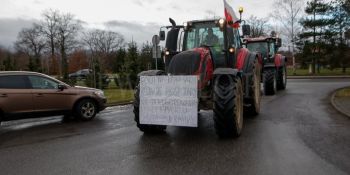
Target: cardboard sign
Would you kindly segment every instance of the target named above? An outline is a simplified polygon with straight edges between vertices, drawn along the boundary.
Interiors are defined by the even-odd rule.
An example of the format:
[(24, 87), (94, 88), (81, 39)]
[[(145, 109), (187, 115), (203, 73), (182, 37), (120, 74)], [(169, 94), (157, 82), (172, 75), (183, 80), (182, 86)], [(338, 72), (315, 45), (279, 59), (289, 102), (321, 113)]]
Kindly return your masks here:
[(198, 121), (198, 101), (197, 80), (197, 76), (140, 76), (140, 123), (144, 124), (165, 125), (180, 126), (197, 127)]

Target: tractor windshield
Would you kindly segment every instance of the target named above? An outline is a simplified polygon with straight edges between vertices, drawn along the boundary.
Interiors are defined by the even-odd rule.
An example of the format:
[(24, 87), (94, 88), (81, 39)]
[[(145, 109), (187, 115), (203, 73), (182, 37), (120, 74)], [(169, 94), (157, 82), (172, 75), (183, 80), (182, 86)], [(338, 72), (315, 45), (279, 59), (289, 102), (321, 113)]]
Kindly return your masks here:
[(212, 22), (208, 23), (199, 23), (193, 24), (189, 30), (185, 32), (184, 43), (184, 50), (191, 50), (189, 49), (197, 48), (202, 46), (206, 46), (210, 48), (213, 57), (215, 62), (221, 63), (221, 62), (225, 63), (225, 57), (222, 51), (224, 48), (224, 33), (220, 30), (221, 29)]
[(184, 42), (186, 50), (197, 48), (204, 45), (211, 47), (219, 47), (223, 48), (224, 44), (224, 37), (223, 33), (220, 29), (220, 28), (210, 23), (199, 23), (201, 24), (196, 24), (191, 27), (186, 33), (185, 41)]
[(268, 50), (268, 46), (267, 42), (254, 42), (250, 43), (247, 43), (247, 46), (248, 50), (255, 52), (259, 52), (260, 53), (265, 57), (267, 56), (268, 52), (269, 48)]

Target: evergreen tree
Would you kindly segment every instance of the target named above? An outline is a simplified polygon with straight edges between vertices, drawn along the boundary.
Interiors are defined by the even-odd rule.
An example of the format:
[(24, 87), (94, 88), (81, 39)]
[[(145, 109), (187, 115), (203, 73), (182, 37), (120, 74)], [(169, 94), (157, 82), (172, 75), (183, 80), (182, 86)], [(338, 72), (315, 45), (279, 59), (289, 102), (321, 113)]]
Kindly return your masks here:
[(139, 66), (140, 71), (143, 71), (151, 69), (155, 69), (155, 61), (152, 57), (152, 45), (151, 45), (148, 43), (144, 44), (143, 44), (140, 55), (140, 59)]
[(127, 88), (133, 88), (136, 86), (137, 82), (137, 75), (139, 72), (138, 59), (139, 55), (137, 45), (135, 42), (132, 42), (128, 44), (127, 53), (125, 63), (125, 71), (127, 79), (128, 83), (127, 81), (129, 87)]
[(13, 60), (10, 53), (7, 53), (5, 60), (3, 62), (4, 67), (5, 71), (11, 71), (15, 70), (15, 66), (14, 65)]
[(115, 58), (114, 60), (113, 58), (112, 64), (112, 68), (113, 72), (118, 73), (122, 72), (124, 70), (122, 69), (125, 62), (126, 52), (126, 50), (122, 47), (121, 47), (116, 51)]
[(350, 1), (348, 0), (336, 0), (332, 2), (332, 15), (334, 24), (332, 27), (333, 31), (336, 35), (333, 39), (334, 45), (338, 47), (335, 48), (334, 56), (337, 60), (342, 68), (344, 74), (346, 72), (346, 68), (350, 65), (350, 56), (347, 54), (349, 50), (349, 46), (347, 45), (346, 44), (346, 31), (350, 29)]
[[(328, 18), (328, 13), (331, 8), (327, 3), (322, 0), (312, 0), (307, 2), (307, 6), (305, 9), (305, 13), (309, 16), (300, 21), (305, 31), (300, 34), (300, 38), (304, 40), (303, 56), (307, 60), (311, 60), (312, 66), (312, 72), (314, 75), (316, 68), (316, 64), (319, 72), (320, 63), (325, 62), (325, 58), (323, 53), (327, 43), (325, 40), (327, 32), (329, 34), (329, 26), (332, 22), (332, 20)], [(313, 42), (306, 42), (311, 40)]]

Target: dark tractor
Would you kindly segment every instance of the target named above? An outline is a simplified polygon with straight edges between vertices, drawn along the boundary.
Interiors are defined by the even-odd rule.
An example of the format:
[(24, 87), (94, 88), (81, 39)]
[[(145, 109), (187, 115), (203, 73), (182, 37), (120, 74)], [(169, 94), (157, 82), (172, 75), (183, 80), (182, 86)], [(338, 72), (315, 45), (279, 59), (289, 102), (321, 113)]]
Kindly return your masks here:
[(287, 58), (280, 54), (276, 54), (280, 46), (281, 48), (281, 39), (274, 37), (264, 37), (260, 38), (245, 38), (244, 41), (247, 48), (251, 51), (257, 52), (261, 55), (263, 62), (263, 68), (262, 70), (263, 74), (262, 80), (263, 78), (264, 94), (267, 95), (274, 95), (277, 90), (285, 90), (287, 83)]
[[(225, 19), (189, 21), (182, 26), (176, 25), (174, 21), (170, 19), (172, 26), (163, 27), (168, 29), (164, 53), (165, 70), (154, 70), (142, 72), (137, 76), (180, 75), (197, 75), (198, 79), (199, 109), (207, 110), (212, 109), (214, 112), (214, 123), (216, 131), (219, 137), (238, 137), (241, 133), (243, 126), (243, 113), (251, 115), (258, 115), (260, 110), (261, 90), (260, 92), (261, 65), (258, 59), (258, 54), (251, 52), (247, 49), (242, 47), (241, 38), (238, 29), (231, 27)], [(139, 129), (144, 132), (160, 132), (165, 130), (167, 126), (139, 124), (139, 96), (140, 86), (138, 85), (135, 92), (135, 99), (134, 106), (135, 120)], [(243, 25), (243, 35), (249, 35), (250, 29), (248, 25)], [(160, 36), (161, 40), (165, 40), (165, 31), (161, 31)]]

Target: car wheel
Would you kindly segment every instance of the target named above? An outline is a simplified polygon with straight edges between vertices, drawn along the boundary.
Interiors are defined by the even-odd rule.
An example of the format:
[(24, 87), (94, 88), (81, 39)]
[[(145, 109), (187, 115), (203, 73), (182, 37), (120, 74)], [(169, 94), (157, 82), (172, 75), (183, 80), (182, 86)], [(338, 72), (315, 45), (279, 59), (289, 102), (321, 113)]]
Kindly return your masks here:
[(96, 115), (97, 111), (97, 107), (96, 103), (93, 100), (87, 99), (80, 101), (76, 107), (75, 111), (77, 118), (78, 116), (81, 120), (86, 121), (92, 120)]

